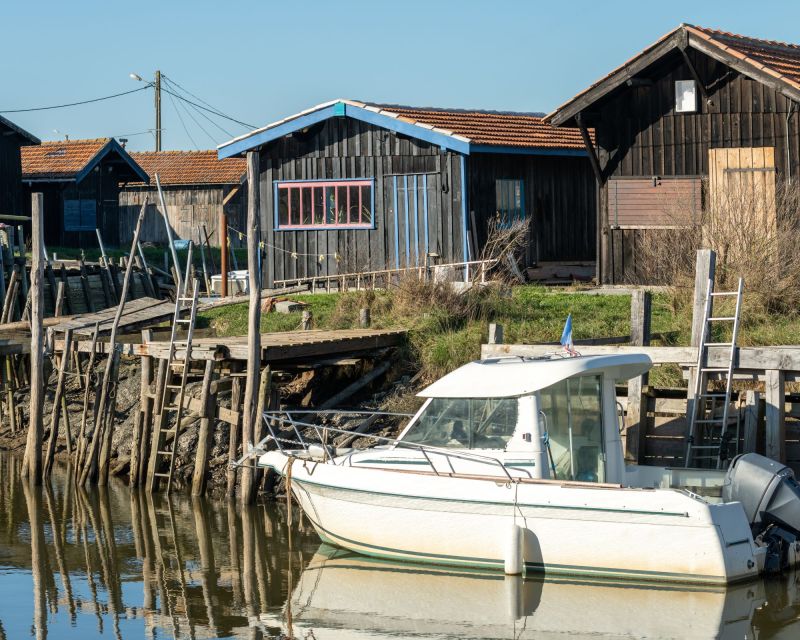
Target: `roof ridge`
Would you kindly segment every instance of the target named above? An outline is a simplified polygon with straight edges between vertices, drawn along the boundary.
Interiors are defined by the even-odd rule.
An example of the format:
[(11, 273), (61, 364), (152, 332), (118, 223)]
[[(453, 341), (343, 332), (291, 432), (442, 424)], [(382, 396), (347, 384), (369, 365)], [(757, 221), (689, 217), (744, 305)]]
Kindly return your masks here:
[(217, 151), (213, 149), (207, 150), (181, 150), (177, 149), (175, 150), (164, 150), (154, 151), (150, 150), (138, 151), (131, 151), (130, 155), (144, 155), (142, 154), (155, 155), (161, 154), (165, 155), (170, 154), (174, 155), (181, 154), (179, 155), (202, 154), (212, 154), (216, 155)]
[(438, 112), (447, 113), (480, 114), (507, 116), (530, 117), (541, 118), (545, 116), (544, 112), (529, 112), (505, 110), (480, 109), (476, 108), (454, 108), (448, 107), (418, 106), (386, 103), (370, 102), (363, 102), (375, 107), (388, 110), (395, 109), (404, 109), (416, 111)]
[(65, 145), (83, 143), (107, 143), (115, 138), (110, 137), (102, 137), (98, 138), (75, 139), (63, 140), (44, 140), (40, 142), (41, 146), (52, 145)]

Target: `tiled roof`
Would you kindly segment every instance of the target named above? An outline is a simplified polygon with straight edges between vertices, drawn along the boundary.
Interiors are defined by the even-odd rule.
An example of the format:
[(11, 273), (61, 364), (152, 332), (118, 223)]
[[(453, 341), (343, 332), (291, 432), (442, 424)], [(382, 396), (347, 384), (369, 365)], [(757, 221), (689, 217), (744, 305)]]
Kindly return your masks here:
[(206, 151), (171, 151), (149, 152), (134, 152), (130, 154), (151, 178), (151, 185), (155, 182), (156, 173), (162, 185), (217, 184), (239, 184), (246, 171), (246, 160), (242, 158), (227, 158), (219, 161), (216, 150)]
[(677, 46), (677, 37), (687, 37), (690, 46), (700, 46), (701, 41), (707, 45), (704, 50), (713, 56), (714, 49), (719, 51), (720, 56), (727, 54), (739, 60), (745, 68), (750, 67), (755, 75), (758, 72), (771, 76), (796, 93), (800, 90), (800, 45), (755, 38), (690, 24), (682, 24), (604, 76), (544, 117), (546, 122), (564, 120), (564, 115), (554, 118), (563, 112), (571, 113), (570, 108), (578, 99), (596, 90), (603, 91), (601, 85), (614, 87), (628, 79), (628, 75), (622, 72), (628, 67), (658, 47), (672, 40), (672, 47)]
[(578, 130), (569, 128), (557, 129), (543, 122), (541, 114), (476, 110), (426, 108), (392, 105), (368, 104), (383, 110), (409, 122), (426, 125), (462, 136), (477, 145), (504, 146), (527, 148), (584, 149), (581, 136)]
[(775, 76), (794, 84), (795, 87), (800, 87), (800, 45), (792, 44), (776, 41), (759, 39), (714, 29), (690, 25), (684, 25), (688, 30), (702, 36), (714, 44), (726, 48), (729, 52), (746, 61), (760, 65), (774, 72)]
[(112, 139), (108, 137), (88, 140), (47, 141), (35, 146), (26, 146), (21, 149), (22, 173), (23, 180), (30, 179), (46, 179), (75, 178), (87, 165)]

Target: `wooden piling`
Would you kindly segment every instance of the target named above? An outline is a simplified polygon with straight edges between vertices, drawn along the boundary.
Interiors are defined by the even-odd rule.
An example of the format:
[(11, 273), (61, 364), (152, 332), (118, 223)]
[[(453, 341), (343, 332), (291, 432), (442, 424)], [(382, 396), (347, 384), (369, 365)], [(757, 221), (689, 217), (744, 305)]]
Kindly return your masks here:
[[(60, 364), (56, 388), (52, 406), (50, 435), (48, 440), (43, 470), (45, 478), (49, 477), (52, 468), (59, 431), (60, 422), (60, 418), (62, 411), (62, 401), (67, 370), (70, 360), (70, 354), (72, 346), (72, 329), (66, 329), (64, 333), (64, 348)], [(67, 450), (69, 454), (71, 450), (71, 444), (69, 441), (69, 434), (67, 434)]]
[[(647, 431), (647, 398), (642, 391), (648, 383), (648, 373), (628, 380), (628, 394), (626, 412), (626, 457), (639, 464), (644, 464), (645, 447)], [(642, 290), (636, 290), (631, 293), (631, 346), (649, 346), (650, 341), (652, 296), (650, 292)], [(630, 436), (635, 429), (635, 438)]]
[(301, 318), (301, 330), (311, 330), (313, 326), (313, 318), (311, 310), (303, 310)]
[(359, 324), (361, 328), (369, 328), (371, 324), (371, 313), (369, 308), (361, 308), (359, 314)]
[(30, 418), (22, 474), (35, 484), (42, 484), (42, 449), (44, 390), (43, 367), (44, 353), (43, 310), (43, 293), (42, 289), (43, 271), (42, 249), (43, 241), (43, 193), (33, 193), (32, 198), (32, 234), (33, 242), (31, 279), (32, 301), (31, 334), (30, 367), (31, 384), (30, 395)]
[(93, 301), (89, 284), (88, 274), (84, 260), (82, 257), (79, 264), (81, 285), (84, 297), (84, 300), (87, 308), (90, 313), (96, 311)]
[(87, 421), (91, 390), (92, 390), (91, 377), (96, 356), (96, 352), (99, 329), (99, 322), (96, 321), (92, 336), (89, 359), (87, 365), (85, 376), (84, 398), (83, 405), (81, 424), (76, 447), (75, 464), (76, 472), (80, 474), (84, 461), (87, 444)]
[(496, 323), (489, 323), (488, 340), (488, 344), (502, 344), (504, 339), (503, 325)]
[[(144, 442), (149, 437), (150, 417), (152, 410), (152, 399), (150, 395), (150, 388), (152, 381), (152, 358), (144, 355), (140, 361), (140, 400), (139, 411), (135, 416), (132, 435), (129, 480), (131, 487), (139, 486), (140, 480), (141, 461), (147, 446)], [(152, 331), (147, 329), (142, 331), (142, 343), (146, 344), (152, 340)]]
[[(237, 471), (233, 464), (238, 458), (239, 454), (239, 444), (241, 441), (241, 418), (238, 423), (229, 427), (229, 444), (226, 495), (229, 500), (235, 497)], [(240, 417), (242, 413), (240, 409), (242, 401), (243, 392), (242, 379), (238, 376), (232, 377), (231, 396), (231, 410), (238, 413)], [(231, 369), (232, 373), (238, 372), (241, 367), (239, 362), (235, 361), (231, 363)]]
[(781, 370), (765, 370), (765, 398), (766, 402), (765, 421), (766, 432), (765, 451), (767, 457), (785, 464), (786, 458), (785, 444), (786, 436), (785, 413), (785, 372)]
[(742, 452), (747, 453), (756, 452), (757, 448), (757, 435), (760, 413), (760, 402), (761, 394), (753, 390), (747, 390), (744, 410), (743, 439), (743, 445)]
[[(243, 450), (253, 444), (256, 416), (256, 394), (259, 387), (259, 378), (261, 358), (260, 323), (261, 315), (260, 292), (260, 266), (258, 262), (258, 247), (260, 240), (259, 214), (260, 202), (260, 178), (259, 151), (249, 151), (247, 156), (248, 195), (247, 222), (248, 273), (249, 295), (247, 366), (245, 397), (243, 412), (242, 444)], [(255, 500), (255, 482), (256, 476), (250, 463), (242, 469), (242, 501), (246, 506)]]
[(201, 415), (192, 481), (192, 496), (201, 496), (205, 491), (210, 452), (213, 420), (216, 401), (216, 395), (211, 392), (211, 385), (215, 361), (206, 361), (200, 396)]

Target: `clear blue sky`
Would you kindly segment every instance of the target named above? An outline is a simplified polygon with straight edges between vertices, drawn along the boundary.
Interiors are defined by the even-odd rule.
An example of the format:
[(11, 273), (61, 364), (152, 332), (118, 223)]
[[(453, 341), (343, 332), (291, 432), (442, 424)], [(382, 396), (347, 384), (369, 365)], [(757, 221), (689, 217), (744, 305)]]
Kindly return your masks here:
[[(800, 43), (800, 2), (676, 1), (658, 3), (637, 1), (512, 2), (505, 0), (417, 1), (297, 0), (293, 2), (177, 0), (124, 2), (117, 0), (6, 0), (2, 9), (3, 35), (0, 39), (0, 110), (52, 105), (101, 96), (137, 88), (130, 71), (151, 79), (156, 68), (190, 91), (237, 119), (260, 126), (328, 99), (344, 97), (410, 105), (532, 111), (549, 111), (680, 23), (687, 22), (765, 38)], [(152, 91), (144, 91), (97, 104), (35, 113), (3, 114), (42, 139), (117, 136), (153, 129)], [(168, 94), (163, 99), (164, 149), (211, 148), (227, 139), (227, 135), (194, 113), (210, 137), (181, 110), (189, 135), (184, 131)], [(128, 135), (133, 149), (152, 149), (152, 134)], [(247, 131), (236, 124), (219, 122), (234, 136)]]

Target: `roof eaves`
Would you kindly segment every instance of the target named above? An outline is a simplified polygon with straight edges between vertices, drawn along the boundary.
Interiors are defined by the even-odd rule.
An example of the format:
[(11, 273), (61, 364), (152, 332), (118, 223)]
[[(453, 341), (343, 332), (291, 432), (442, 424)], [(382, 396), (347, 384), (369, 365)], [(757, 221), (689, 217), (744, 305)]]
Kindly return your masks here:
[(36, 145), (41, 144), (41, 140), (4, 117), (0, 114), (0, 123), (10, 129), (16, 133), (21, 137), (25, 138), (32, 144)]
[(77, 173), (76, 178), (76, 182), (81, 182), (104, 157), (113, 151), (117, 153), (144, 182), (149, 184), (150, 179), (148, 174), (136, 163), (130, 155), (114, 138), (110, 138), (106, 144), (88, 161), (82, 170)]

